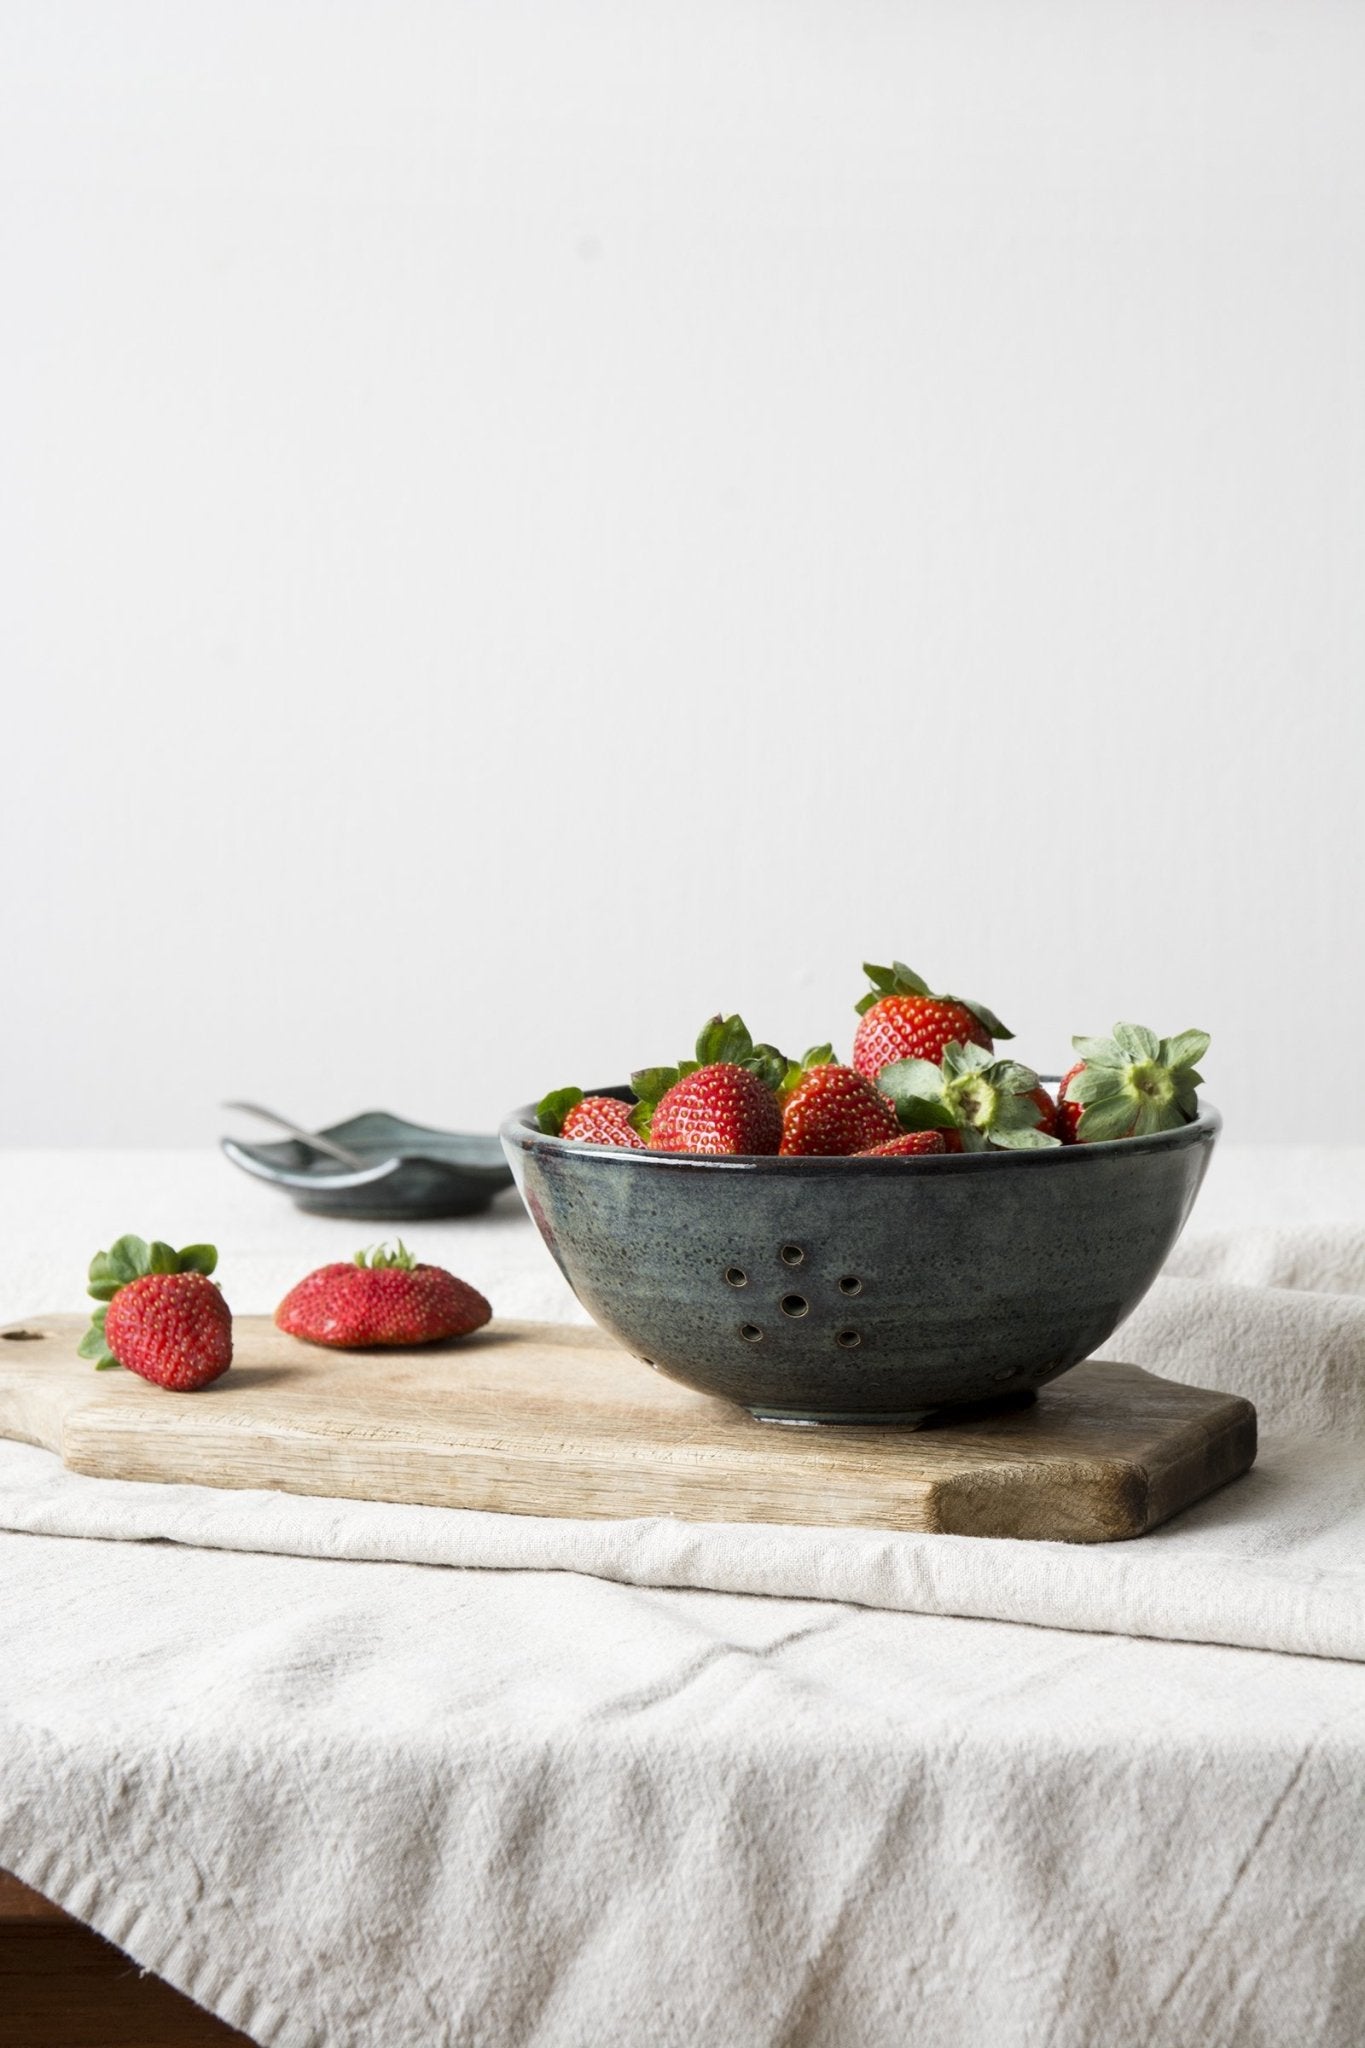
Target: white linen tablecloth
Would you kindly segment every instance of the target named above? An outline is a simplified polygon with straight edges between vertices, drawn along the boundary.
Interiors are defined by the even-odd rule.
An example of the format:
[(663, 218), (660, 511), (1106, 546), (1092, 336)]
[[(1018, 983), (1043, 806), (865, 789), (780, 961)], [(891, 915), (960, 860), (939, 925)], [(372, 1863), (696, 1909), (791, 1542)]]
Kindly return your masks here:
[[(1143, 1543), (1095, 1551), (941, 1538), (876, 1538), (891, 1611), (868, 1605), (868, 1564), (800, 1532), (680, 1531), (673, 1525), (545, 1525), (249, 1495), (200, 1497), (201, 1489), (130, 1488), (125, 1525), (107, 1483), (77, 1480), (27, 1446), (3, 1452), (0, 1859), (270, 2048), (600, 2043), (1015, 2044), (1359, 2042), (1364, 1891), (1365, 1685), (1350, 1531), (1360, 1514), (1360, 1230), (1365, 1211), (1358, 1151), (1257, 1154), (1225, 1150), (1195, 1220), (1234, 1234), (1191, 1239), (1111, 1351), (1210, 1384), (1244, 1387), (1273, 1422), (1265, 1468), (1214, 1502)], [(352, 1248), (346, 1227), (301, 1217), (201, 1155), (8, 1155), (0, 1179), (0, 1318), (78, 1305), (87, 1254), (127, 1227), (180, 1239), (216, 1235), (234, 1307), (266, 1309), (306, 1265)], [(456, 1265), (508, 1314), (576, 1313), (553, 1266), (509, 1204), (493, 1219), (421, 1232), (420, 1250)], [(498, 1571), (199, 1548), (264, 1537), (280, 1551), (322, 1551), (357, 1547), (365, 1517), (411, 1517), (399, 1555), (434, 1556), (432, 1524), (462, 1523)], [(677, 1589), (678, 1578), (715, 1582), (725, 1551), (796, 1537), (807, 1600)], [(1279, 1584), (1270, 1639), (1316, 1655), (1142, 1640), (1102, 1629), (1247, 1638), (1252, 1608)], [(1060, 1626), (959, 1618), (987, 1563), (999, 1612)], [(174, 1542), (87, 1541), (42, 1529), (171, 1536)], [(595, 1540), (548, 1572), (544, 1543)], [(760, 1580), (791, 1586), (791, 1543)]]

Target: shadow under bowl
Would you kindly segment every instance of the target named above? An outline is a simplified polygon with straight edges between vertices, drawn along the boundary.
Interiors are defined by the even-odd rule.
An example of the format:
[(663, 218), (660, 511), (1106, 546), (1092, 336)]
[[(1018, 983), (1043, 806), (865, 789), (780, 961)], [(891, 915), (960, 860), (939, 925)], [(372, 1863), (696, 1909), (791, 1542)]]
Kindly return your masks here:
[(359, 1221), (404, 1222), (463, 1216), (481, 1212), (513, 1179), (496, 1135), (453, 1133), (416, 1125), (382, 1111), (371, 1110), (319, 1132), (364, 1159), (363, 1169), (352, 1169), (295, 1139), (259, 1144), (223, 1137), (220, 1148), (237, 1167), (289, 1193), (300, 1210)]
[(1222, 1121), (1211, 1105), (1179, 1130), (1118, 1141), (1044, 1150), (901, 1158), (700, 1157), (597, 1147), (544, 1135), (529, 1104), (506, 1119), (501, 1138), (526, 1206), (580, 1301), (599, 1324), (634, 1354), (679, 1381), (773, 1421), (916, 1424), (940, 1410), (1018, 1400), (1094, 1353), (1149, 1289), (1185, 1223), (1204, 1176)]

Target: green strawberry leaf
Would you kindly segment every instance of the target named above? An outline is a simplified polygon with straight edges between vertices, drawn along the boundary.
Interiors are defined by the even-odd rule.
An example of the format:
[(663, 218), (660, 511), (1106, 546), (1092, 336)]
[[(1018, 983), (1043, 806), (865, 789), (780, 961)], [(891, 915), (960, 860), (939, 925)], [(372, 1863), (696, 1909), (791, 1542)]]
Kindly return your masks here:
[(1055, 1149), (1060, 1143), (1059, 1139), (1043, 1132), (1035, 1127), (1008, 1127), (999, 1123), (991, 1129), (990, 1140), (997, 1147), (1013, 1150)]
[(638, 1070), (631, 1075), (630, 1086), (637, 1099), (637, 1105), (656, 1105), (681, 1076), (679, 1067), (661, 1067)]
[(1191, 1068), (1205, 1056), (1210, 1044), (1209, 1034), (1196, 1030), (1187, 1030), (1164, 1042), (1161, 1057), (1161, 1063), (1173, 1069), (1182, 1068)]
[(1119, 1139), (1128, 1135), (1136, 1119), (1137, 1105), (1132, 1095), (1125, 1091), (1092, 1102), (1085, 1108), (1077, 1126), (1077, 1138), (1086, 1143)]
[(1121, 1084), (1119, 1072), (1112, 1068), (1087, 1063), (1070, 1081), (1065, 1092), (1065, 1099), (1073, 1103), (1084, 1104), (1105, 1099), (1114, 1094)]
[(116, 1272), (120, 1272), (126, 1281), (145, 1276), (150, 1269), (150, 1252), (147, 1242), (135, 1234), (126, 1234), (117, 1239), (109, 1251), (110, 1262)]
[(89, 1327), (84, 1334), (78, 1347), (78, 1355), (83, 1359), (93, 1361), (98, 1369), (106, 1369), (119, 1363), (107, 1345), (104, 1324), (105, 1310), (101, 1309), (93, 1316)]
[(395, 1249), (390, 1249), (385, 1241), (375, 1246), (363, 1248), (353, 1255), (353, 1263), (360, 1268), (374, 1270), (393, 1270), (412, 1271), (419, 1263), (400, 1238), (395, 1241)]
[(895, 1103), (905, 1096), (934, 1100), (941, 1099), (943, 1078), (941, 1069), (931, 1062), (915, 1058), (907, 1058), (888, 1064), (877, 1076), (877, 1087)]
[(566, 1117), (583, 1099), (583, 1091), (575, 1087), (566, 1087), (547, 1093), (537, 1106), (536, 1117), (540, 1130), (546, 1135), (559, 1135)]
[[(989, 1069), (990, 1079), (1009, 1094), (1025, 1097), (1033, 1090), (1040, 1086), (1040, 1079), (1036, 1072), (1020, 1062), (1006, 1059), (995, 1061)], [(1029, 1105), (1036, 1112), (1037, 1105)]]
[(790, 1064), (786, 1056), (775, 1047), (765, 1043), (755, 1046), (750, 1056), (742, 1063), (746, 1069), (754, 1074), (766, 1088), (775, 1093), (783, 1087)]
[(717, 1014), (704, 1025), (696, 1043), (696, 1055), (701, 1066), (721, 1063), (742, 1064), (753, 1055), (754, 1045), (748, 1028), (737, 1014), (726, 1017)]
[(993, 1039), (1009, 1039), (1016, 1036), (989, 1007), (982, 1003), (972, 999), (954, 997), (949, 1000), (957, 1001), (973, 1015)]
[(1121, 1068), (1127, 1064), (1125, 1056), (1112, 1039), (1076, 1035), (1072, 1039), (1072, 1046), (1085, 1064)]
[(1130, 1023), (1121, 1022), (1115, 1025), (1113, 1035), (1115, 1043), (1131, 1062), (1157, 1061), (1160, 1050), (1160, 1042), (1156, 1034), (1146, 1027)]
[(114, 1273), (108, 1253), (100, 1251), (90, 1263), (88, 1293), (97, 1300), (108, 1302), (125, 1282)]
[(210, 1244), (193, 1244), (180, 1249), (178, 1253), (178, 1271), (196, 1272), (208, 1278), (215, 1271), (218, 1260), (217, 1248)]
[(631, 1128), (648, 1144), (652, 1129), (654, 1104), (650, 1100), (640, 1099), (633, 1107), (628, 1118)]
[(179, 1272), (180, 1268), (178, 1254), (172, 1246), (163, 1241), (155, 1240), (148, 1245), (148, 1259), (149, 1271), (154, 1274), (171, 1274)]

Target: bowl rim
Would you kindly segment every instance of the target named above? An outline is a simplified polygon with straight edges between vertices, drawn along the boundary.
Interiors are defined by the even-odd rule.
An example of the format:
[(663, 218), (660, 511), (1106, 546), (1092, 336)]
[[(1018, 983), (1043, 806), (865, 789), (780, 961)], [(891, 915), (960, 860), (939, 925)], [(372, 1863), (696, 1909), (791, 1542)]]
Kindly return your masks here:
[[(1174, 1150), (1216, 1139), (1224, 1119), (1215, 1105), (1202, 1100), (1197, 1116), (1177, 1129), (1126, 1138), (1024, 1150), (996, 1149), (972, 1153), (917, 1155), (877, 1158), (853, 1155), (784, 1156), (763, 1154), (702, 1154), (670, 1153), (588, 1143), (545, 1133), (536, 1124), (537, 1104), (522, 1104), (507, 1115), (499, 1128), (504, 1147), (576, 1158), (596, 1158), (653, 1170), (808, 1171), (815, 1168), (838, 1173), (885, 1173), (901, 1177), (930, 1174), (1039, 1169), (1067, 1164), (1071, 1169), (1088, 1160)], [(583, 1091), (632, 1101), (632, 1091), (623, 1083)], [(1045, 1084), (1055, 1084), (1059, 1076), (1039, 1076)]]

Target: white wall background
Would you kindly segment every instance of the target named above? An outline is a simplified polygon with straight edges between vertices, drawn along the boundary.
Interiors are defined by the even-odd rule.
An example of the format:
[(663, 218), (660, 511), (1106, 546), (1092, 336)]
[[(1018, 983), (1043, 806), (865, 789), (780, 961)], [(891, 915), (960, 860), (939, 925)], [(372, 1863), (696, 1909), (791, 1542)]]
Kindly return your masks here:
[(1002, 1010), (1039, 1066), (1117, 1016), (1214, 1032), (1209, 1085), (1241, 1136), (1365, 1135), (1365, 1090), (1296, 1088), (1365, 1014), (1360, 935), (1365, 518), (1365, 8), (1354, 2), (861, 0), (338, 2), (334, 0), (4, 0), (0, 7), (0, 388), (4, 694), (0, 1130), (7, 1142), (201, 1142), (224, 1127), (217, 1099), (239, 1093), (320, 1121), (368, 1104), (475, 1126), (551, 1084), (600, 1082), (680, 1052), (716, 1006), (795, 1046), (851, 1028), (861, 958), (899, 956)]

